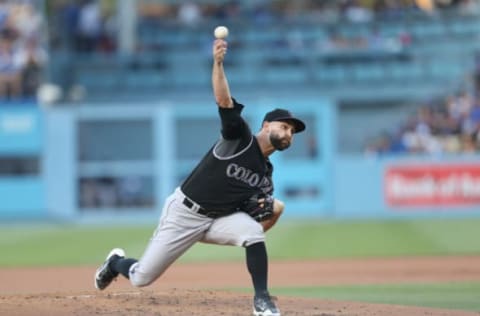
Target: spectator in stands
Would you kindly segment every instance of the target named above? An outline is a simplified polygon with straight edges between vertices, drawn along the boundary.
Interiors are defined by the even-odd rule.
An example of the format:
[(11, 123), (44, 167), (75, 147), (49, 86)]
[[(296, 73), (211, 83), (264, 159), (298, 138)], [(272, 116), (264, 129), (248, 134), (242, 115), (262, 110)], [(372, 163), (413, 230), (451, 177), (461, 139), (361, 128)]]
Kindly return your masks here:
[[(478, 95), (480, 95), (480, 52), (477, 52), (475, 56), (475, 67), (473, 75), (474, 85), (475, 93)], [(480, 39), (480, 38), (478, 39), (479, 41)]]
[(458, 134), (461, 128), (462, 116), (463, 118), (462, 110), (459, 103), (458, 104), (457, 99), (454, 95), (450, 95), (446, 97), (445, 102), (445, 107), (448, 114), (448, 116), (456, 125), (456, 129), (458, 130)]
[(36, 93), (36, 91), (42, 80), (42, 71), (44, 68), (47, 61), (47, 52), (38, 44), (38, 40), (35, 38), (31, 38), (25, 42), (25, 46), (19, 54), (18, 58), (18, 62), (22, 70), (22, 86), (23, 96), (28, 98), (33, 97)]
[(433, 109), (427, 106), (423, 106), (418, 109), (417, 114), (416, 120), (412, 129), (411, 129), (404, 134), (404, 139), (403, 140), (409, 152), (416, 153), (438, 153), (442, 151), (442, 147), (438, 139), (434, 136), (432, 128), (433, 114)]
[(480, 95), (478, 95), (475, 102), (473, 107), (470, 113), (470, 119), (473, 123), (477, 131), (480, 131)]
[(480, 100), (477, 96), (476, 102), (474, 102), (472, 107), (468, 115), (464, 120), (463, 127), (463, 133), (477, 135), (480, 131)]
[(80, 9), (79, 15), (78, 26), (78, 33), (79, 35), (77, 44), (79, 52), (92, 52), (96, 49), (100, 39), (102, 31), (102, 27), (101, 12), (99, 4), (96, 0), (85, 0), (85, 1)]
[(75, 51), (77, 43), (78, 37), (78, 27), (80, 11), (80, 5), (78, 0), (75, 0), (60, 4), (52, 8), (53, 13), (50, 21), (53, 26), (50, 31), (51, 35), (51, 39), (59, 38), (60, 42), (55, 44), (65, 45), (68, 51)]
[(39, 38), (42, 36), (41, 32), (42, 30), (41, 26), (43, 22), (42, 16), (40, 12), (36, 11), (32, 4), (27, 1), (17, 1), (21, 2), (13, 6), (11, 11), (12, 25), (13, 27), (18, 33), (19, 38), (27, 40), (34, 38)]
[(0, 1), (0, 98), (12, 100), (35, 95), (40, 79), (40, 71), (46, 61), (47, 52), (43, 49), (39, 43), (41, 33), (42, 17), (40, 13), (36, 11), (31, 1)]
[(461, 145), (461, 152), (464, 153), (472, 154), (479, 150), (478, 146), (477, 148), (476, 140), (476, 136), (477, 135), (473, 134), (466, 133), (461, 135), (460, 139)]
[(195, 27), (199, 23), (202, 21), (202, 12), (200, 7), (199, 4), (191, 1), (190, 1), (180, 4), (178, 11), (177, 17), (180, 23), (183, 25), (190, 27)]
[(473, 94), (467, 91), (463, 91), (455, 95), (448, 95), (443, 102), (435, 102), (430, 106), (424, 106), (420, 107), (415, 117), (406, 123), (406, 127), (398, 138), (396, 137), (389, 139), (388, 147), (383, 133), (377, 141), (368, 143), (364, 151), (369, 154), (394, 153), (392, 144), (396, 139), (400, 139), (410, 153), (425, 153), (429, 154), (450, 153), (470, 153), (480, 151), (480, 97)]
[(459, 7), (459, 12), (464, 15), (475, 15), (480, 13), (480, 2), (477, 0), (461, 0), (458, 5)]
[(254, 23), (257, 24), (266, 24), (270, 22), (275, 19), (275, 15), (273, 11), (265, 4), (263, 3), (259, 3), (261, 4), (256, 4), (251, 13), (251, 17)]
[(0, 97), (4, 99), (11, 99), (20, 97), (22, 93), (22, 84), (21, 80), (22, 70), (19, 61), (19, 50), (15, 47), (13, 38), (8, 34), (0, 34)]
[(455, 135), (459, 133), (460, 129), (460, 121), (452, 117), (449, 112), (447, 106), (449, 101), (445, 101), (442, 105), (441, 101), (437, 107), (436, 105), (433, 115), (432, 127), (435, 133), (436, 134), (442, 136)]
[(242, 13), (242, 7), (241, 2), (233, 0), (235, 1), (230, 1), (219, 3), (215, 2), (215, 1), (199, 4), (199, 9), (202, 15), (202, 20), (206, 20), (210, 19), (231, 21), (237, 19)]
[(346, 2), (348, 3), (344, 9), (344, 14), (347, 19), (348, 20), (355, 23), (367, 23), (372, 21), (374, 17), (373, 13), (370, 9), (370, 8), (366, 6), (362, 6), (360, 1), (358, 0), (350, 0)]
[[(109, 53), (115, 51), (117, 47), (116, 42), (117, 27), (118, 21), (115, 12), (115, 6), (101, 6), (102, 1), (96, 0), (71, 0), (63, 2), (57, 0), (53, 0), (48, 2), (52, 13), (49, 15), (50, 35), (50, 47), (54, 49), (65, 50), (70, 53), (74, 53), (78, 52), (85, 53), (105, 52)], [(143, 7), (139, 5), (139, 13), (141, 8)], [(140, 17), (146, 19), (145, 15)]]
[(119, 22), (116, 15), (112, 11), (105, 10), (102, 14), (102, 27), (99, 42), (97, 48), (98, 51), (105, 53), (111, 53), (117, 50), (117, 46), (116, 39), (118, 31), (119, 26), (118, 24)]

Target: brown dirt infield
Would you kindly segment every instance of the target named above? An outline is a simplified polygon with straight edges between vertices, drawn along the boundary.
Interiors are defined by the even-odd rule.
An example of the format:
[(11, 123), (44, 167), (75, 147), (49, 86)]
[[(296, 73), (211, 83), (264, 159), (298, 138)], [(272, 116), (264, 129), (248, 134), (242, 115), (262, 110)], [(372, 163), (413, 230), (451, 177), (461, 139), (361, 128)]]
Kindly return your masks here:
[[(41, 315), (55, 316), (74, 315), (78, 316), (97, 315), (154, 315), (158, 316), (171, 315), (251, 315), (251, 295), (228, 292), (225, 288), (250, 287), (250, 278), (242, 261), (233, 263), (195, 264), (178, 263), (173, 265), (162, 277), (149, 287), (140, 289), (131, 287), (126, 279), (120, 279), (103, 292), (93, 290), (93, 274), (96, 267), (77, 267), (0, 269), (0, 315), (36, 316)], [(343, 284), (428, 283), (463, 281), (480, 281), (480, 255), (467, 257), (437, 257), (373, 259), (298, 261), (272, 261), (270, 265), (270, 287), (338, 285)], [(480, 312), (473, 312), (405, 306), (286, 297), (280, 296), (277, 301), (283, 315), (334, 316), (354, 315), (359, 316), (381, 315), (397, 316), (455, 316), (480, 315)]]

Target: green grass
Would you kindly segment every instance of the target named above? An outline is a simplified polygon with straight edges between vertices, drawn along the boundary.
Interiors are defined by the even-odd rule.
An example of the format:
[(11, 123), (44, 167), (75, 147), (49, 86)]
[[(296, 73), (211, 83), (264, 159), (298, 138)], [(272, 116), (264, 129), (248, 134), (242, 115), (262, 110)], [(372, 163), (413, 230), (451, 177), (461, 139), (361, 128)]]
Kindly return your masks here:
[[(294, 224), (284, 225), (281, 230), (272, 231), (270, 250), (279, 257), (287, 259), (291, 257), (345, 257), (398, 256), (464, 254), (480, 253), (479, 230), (480, 219), (466, 219), (464, 220), (421, 220), (399, 221), (373, 221), (326, 223), (306, 223), (299, 228)], [(281, 250), (285, 248), (290, 250), (286, 253)]]
[[(316, 220), (312, 221), (293, 221), (283, 220), (267, 234), (269, 254), (270, 259), (296, 259), (405, 256), (434, 255), (480, 254), (480, 219), (466, 219), (464, 220), (422, 220), (400, 221), (340, 221), (336, 222)], [(105, 227), (78, 225), (30, 224), (26, 225), (0, 226), (0, 266), (76, 265), (95, 264), (104, 258), (105, 254), (110, 248), (120, 246), (126, 249), (129, 255), (136, 257), (141, 255), (154, 229), (154, 225)], [(179, 260), (184, 261), (216, 261), (243, 260), (244, 252), (243, 248), (197, 244)]]
[(108, 250), (119, 245), (132, 251), (132, 255), (141, 255), (141, 250), (148, 240), (150, 232), (144, 227), (111, 227), (107, 228), (57, 225), (41, 225), (37, 227), (29, 226), (17, 226), (13, 228), (3, 228), (0, 233), (0, 252), (4, 254), (0, 258), (0, 266), (34, 266), (57, 265), (76, 265), (91, 264), (103, 258)]
[[(318, 221), (304, 222), (285, 222), (272, 229), (267, 235), (267, 244), (270, 258), (278, 259), (345, 258), (407, 256), (438, 255), (480, 254), (480, 228), (480, 219), (467, 219), (465, 220), (422, 220), (400, 221), (351, 221), (329, 222)], [(219, 250), (217, 246), (207, 245), (196, 245), (192, 252), (187, 253), (184, 259), (191, 260), (211, 260), (211, 258), (221, 258), (238, 259), (243, 258), (243, 253), (235, 249)]]
[[(267, 243), (270, 258), (275, 260), (292, 259), (378, 257), (433, 255), (480, 255), (480, 219), (450, 220), (438, 220), (382, 221), (293, 221), (283, 220), (267, 234)], [(45, 224), (11, 225), (0, 225), (0, 267), (38, 266), (95, 265), (102, 261), (107, 251), (113, 247), (122, 246), (132, 257), (140, 257), (154, 229), (154, 225), (105, 227), (97, 226)], [(480, 283), (445, 283), (443, 284), (425, 284), (309, 287), (295, 288), (275, 288), (271, 291), (276, 295), (282, 295), (405, 305), (413, 305), (451, 309), (480, 310)], [(180, 261), (188, 262), (244, 260), (244, 249), (237, 247), (221, 247), (212, 245), (196, 244)]]
[(480, 311), (480, 283), (445, 283), (441, 284), (421, 284), (387, 285), (339, 286), (319, 287), (289, 288), (275, 288), (271, 291), (276, 295), (294, 296), (329, 299), (347, 301), (359, 301), (375, 303), (405, 305), (450, 309)]

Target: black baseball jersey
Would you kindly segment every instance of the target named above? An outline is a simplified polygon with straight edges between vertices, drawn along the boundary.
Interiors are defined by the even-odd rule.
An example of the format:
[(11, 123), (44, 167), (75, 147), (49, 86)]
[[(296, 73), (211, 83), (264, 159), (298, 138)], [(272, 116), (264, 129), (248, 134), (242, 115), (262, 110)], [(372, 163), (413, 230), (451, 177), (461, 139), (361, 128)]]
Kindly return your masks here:
[(183, 183), (180, 188), (187, 196), (207, 210), (218, 211), (229, 213), (245, 200), (258, 193), (273, 193), (272, 175), (273, 167), (268, 158), (264, 157), (259, 146), (257, 139), (252, 133), (249, 126), (240, 115), (244, 106), (238, 103), (233, 98), (234, 108), (219, 108), (219, 113), (222, 125), (221, 137), (207, 153)]

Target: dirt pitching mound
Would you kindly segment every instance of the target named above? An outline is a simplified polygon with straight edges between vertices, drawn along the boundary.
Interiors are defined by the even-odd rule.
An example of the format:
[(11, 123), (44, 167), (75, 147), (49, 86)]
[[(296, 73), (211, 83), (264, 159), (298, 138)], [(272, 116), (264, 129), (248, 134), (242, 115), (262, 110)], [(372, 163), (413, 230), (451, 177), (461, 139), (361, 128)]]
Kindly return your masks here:
[[(219, 289), (233, 287), (250, 287), (250, 278), (243, 263), (217, 263), (213, 264), (178, 264), (173, 266), (156, 282), (150, 287), (140, 289), (132, 288), (126, 279), (120, 279), (103, 292), (93, 290), (93, 276), (96, 267), (75, 267), (0, 269), (0, 315), (33, 316), (55, 316), (74, 315), (79, 316), (102, 315), (153, 315), (157, 316), (188, 315), (227, 315), (251, 315), (252, 303), (252, 294), (239, 294)], [(470, 257), (396, 258), (390, 259), (331, 260), (284, 262), (272, 262), (270, 269), (270, 283), (272, 287), (337, 285), (342, 284), (371, 284), (463, 281), (480, 281), (480, 257)], [(334, 316), (354, 315), (359, 316), (384, 315), (397, 316), (459, 316), (480, 315), (480, 312), (473, 312), (381, 304), (286, 297), (280, 296), (277, 301), (283, 315)]]
[[(90, 292), (67, 295), (63, 294), (4, 296), (0, 297), (0, 310), (2, 315), (19, 315), (60, 316), (71, 315), (80, 316), (103, 315), (129, 316), (136, 315), (153, 315), (157, 316), (214, 315), (242, 316), (251, 315), (251, 297), (243, 294), (238, 294), (220, 291), (208, 290), (201, 291), (197, 290), (174, 289), (167, 291), (123, 291), (111, 293), (100, 293)], [(352, 302), (344, 302), (285, 297), (278, 297), (278, 304), (283, 315), (301, 316), (299, 315), (322, 316), (353, 315), (359, 316), (386, 315), (392, 316), (419, 315), (431, 316), (478, 315), (478, 313), (474, 313), (426, 308)]]

